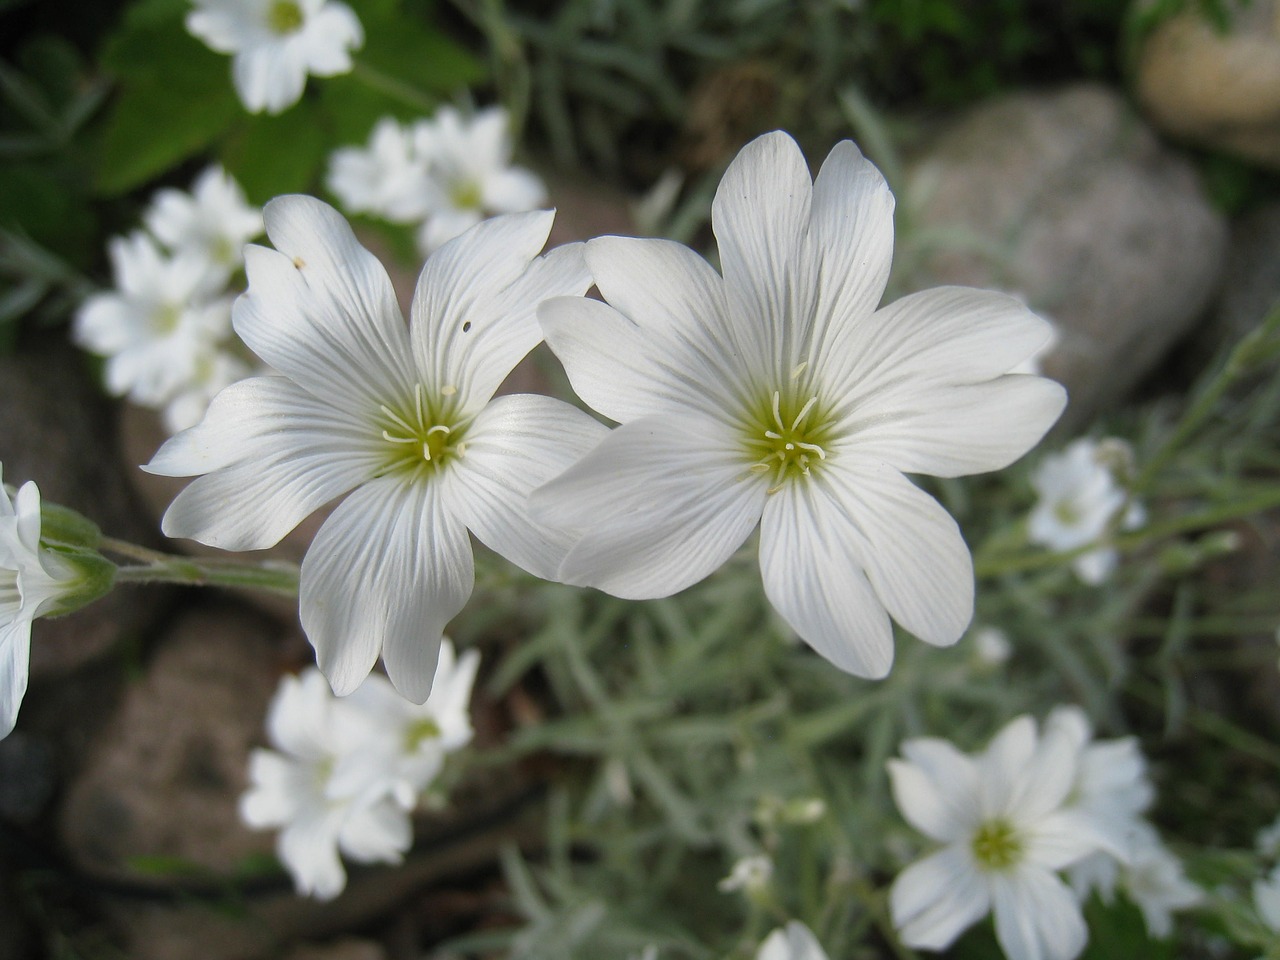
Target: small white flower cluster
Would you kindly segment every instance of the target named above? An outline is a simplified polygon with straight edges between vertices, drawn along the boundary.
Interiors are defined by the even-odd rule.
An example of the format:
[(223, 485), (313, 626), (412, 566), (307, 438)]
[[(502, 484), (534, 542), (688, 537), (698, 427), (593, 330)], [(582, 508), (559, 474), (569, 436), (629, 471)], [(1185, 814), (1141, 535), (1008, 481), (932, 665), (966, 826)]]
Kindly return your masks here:
[(345, 888), (346, 876), (339, 853), (359, 862), (399, 862), (413, 840), (410, 814), (441, 770), (446, 756), (468, 744), (473, 736), (468, 704), (480, 656), (473, 649), (456, 659), (451, 641), (444, 639), (431, 697), (419, 706), (402, 699), (383, 676), (373, 673), (350, 697), (335, 698), (322, 674), (313, 667), (299, 675), (284, 677), (268, 711), (267, 732), (274, 749), (256, 749), (250, 757), (250, 788), (241, 798), (240, 812), (245, 824), (258, 829), (280, 828), (276, 851), (302, 894), (330, 900)]
[(512, 148), (508, 113), (500, 107), (487, 108), (468, 118), (454, 107), (441, 107), (434, 116), (406, 126), (389, 117), (381, 118), (373, 129), (367, 147), (343, 147), (331, 154), (327, 185), (348, 212), (369, 214), (399, 223), (418, 224), (417, 245), (426, 255), (489, 215), (530, 211), (546, 203), (545, 184), (529, 170), (511, 166)]
[(1098, 441), (1086, 437), (1072, 442), (1063, 452), (1046, 456), (1033, 475), (1032, 482), (1039, 499), (1030, 516), (1028, 534), (1030, 540), (1056, 551), (1070, 551), (1095, 543), (1100, 545), (1075, 557), (1072, 566), (1078, 577), (1087, 584), (1096, 585), (1108, 579), (1118, 563), (1118, 552), (1104, 541), (1115, 527), (1130, 530), (1140, 527), (1147, 518), (1141, 504), (1131, 500), (1122, 482), (1122, 477), (1132, 469), (1133, 453), (1128, 444), (1115, 438)]
[(79, 575), (51, 551), (40, 546), (42, 520), (39, 490), (34, 482), (27, 481), (11, 499), (9, 488), (0, 483), (0, 739), (6, 738), (13, 729), (29, 680), (30, 637), (32, 622), (49, 608)]
[(263, 232), (262, 211), (247, 204), (240, 186), (217, 164), (198, 176), (190, 193), (167, 187), (157, 192), (143, 218), (146, 229), (111, 239), (108, 250), (112, 262), (115, 289), (88, 297), (76, 315), (72, 336), (80, 347), (107, 358), (105, 376), (107, 391), (146, 407), (163, 410), (165, 425), (173, 434), (201, 420), (211, 398), (224, 387), (253, 373), (231, 328), (232, 278), (243, 266), (243, 244)]
[[(1088, 721), (1077, 707), (1054, 709), (1040, 733), (1031, 717), (1021, 716), (1004, 727), (981, 754), (965, 755), (943, 739), (919, 738), (902, 743), (902, 759), (889, 761), (894, 798), (906, 821), (944, 847), (908, 867), (894, 882), (890, 895), (893, 920), (906, 946), (944, 950), (968, 927), (992, 912), (998, 941), (1009, 960), (1071, 960), (1083, 950), (1088, 938), (1079, 903), (1093, 890), (1109, 901), (1118, 885), (1142, 911), (1150, 934), (1163, 938), (1171, 931), (1171, 912), (1197, 903), (1201, 892), (1185, 878), (1179, 861), (1163, 847), (1153, 827), (1141, 815), (1153, 798), (1144, 760), (1133, 738), (1092, 742)], [(1059, 874), (1068, 870), (1070, 888)]]
[(356, 15), (347, 5), (335, 0), (193, 0), (195, 6), (186, 17), (186, 30), (217, 53), (233, 55), (232, 78), (242, 103), (251, 112), (281, 113), (300, 99), (309, 74), (324, 77), (348, 73), (352, 68), (351, 50), (363, 45), (363, 29)]

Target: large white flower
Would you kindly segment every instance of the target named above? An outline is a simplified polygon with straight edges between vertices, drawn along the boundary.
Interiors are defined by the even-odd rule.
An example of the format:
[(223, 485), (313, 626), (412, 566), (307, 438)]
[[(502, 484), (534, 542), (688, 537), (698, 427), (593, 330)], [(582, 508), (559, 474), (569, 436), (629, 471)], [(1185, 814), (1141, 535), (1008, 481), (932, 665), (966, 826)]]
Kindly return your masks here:
[(773, 931), (763, 942), (756, 956), (756, 960), (828, 960), (827, 955), (809, 928), (798, 921), (791, 921), (785, 927)]
[(550, 345), (564, 363), (574, 389), (590, 406), (622, 424), (587, 457), (533, 496), (536, 515), (581, 534), (559, 571), (561, 579), (629, 598), (663, 597), (697, 582), (721, 565), (760, 524), (760, 561), (767, 598), (799, 635), (837, 666), (863, 676), (884, 676), (893, 662), (890, 616), (928, 643), (951, 644), (961, 636), (973, 612), (972, 558), (952, 517), (903, 474), (964, 475), (1003, 467), (1035, 444), (1064, 407), (1063, 388), (1039, 377), (1005, 374), (1044, 340), (1047, 326), (1012, 297), (954, 287), (916, 293), (877, 311), (891, 261), (893, 199), (880, 173), (846, 140), (833, 149), (814, 183), (795, 141), (781, 132), (762, 136), (744, 148), (723, 176), (711, 211), (724, 277), (693, 252), (671, 241), (606, 237), (588, 242), (586, 258), (605, 300), (555, 299), (538, 312)]
[(333, 76), (349, 72), (353, 66), (350, 51), (363, 45), (363, 30), (355, 14), (346, 4), (331, 0), (194, 0), (195, 8), (186, 15), (187, 30), (217, 53), (233, 54), (233, 79), (243, 105), (252, 112), (280, 113), (300, 99), (308, 76)]
[(12, 731), (29, 680), (30, 635), (32, 622), (52, 604), (79, 575), (50, 551), (40, 547), (41, 526), (40, 495), (36, 484), (30, 481), (22, 485), (11, 501), (8, 488), (0, 481), (0, 740)]
[(105, 369), (106, 387), (114, 395), (128, 394), (132, 401), (149, 407), (164, 404), (192, 380), (201, 357), (211, 345), (223, 341), (230, 333), (230, 298), (221, 297), (225, 277), (211, 268), (204, 254), (188, 250), (166, 258), (148, 234), (138, 231), (126, 237), (114, 237), (107, 248), (113, 265), (116, 289), (89, 297), (76, 314), (73, 335), (79, 346), (108, 358)]
[(1061, 452), (1045, 457), (1033, 475), (1032, 481), (1039, 498), (1028, 520), (1028, 536), (1031, 541), (1057, 551), (1070, 551), (1098, 541), (1099, 547), (1081, 554), (1073, 560), (1073, 568), (1082, 581), (1095, 586), (1107, 579), (1118, 563), (1118, 552), (1102, 542), (1111, 526), (1118, 518), (1125, 529), (1135, 529), (1145, 522), (1145, 512), (1140, 504), (1133, 502), (1126, 507), (1127, 493), (1116, 479), (1115, 470), (1119, 462), (1131, 460), (1133, 454), (1126, 443), (1116, 439), (1099, 442), (1089, 438), (1079, 438)]
[(485, 215), (528, 211), (546, 202), (546, 189), (538, 177), (526, 169), (512, 166), (508, 115), (502, 107), (487, 108), (468, 118), (453, 107), (440, 107), (432, 119), (419, 122), (413, 129), (417, 151), (427, 164), (429, 193), (425, 207), (426, 218), (419, 232), (419, 247), (425, 252), (430, 252), (479, 221)]
[(997, 937), (1008, 960), (1070, 960), (1082, 950), (1088, 935), (1076, 898), (1055, 872), (1090, 854), (1107, 842), (1085, 814), (1066, 805), (1076, 777), (1077, 746), (1061, 730), (1049, 729), (1039, 738), (1034, 721), (1024, 715), (1002, 729), (983, 753), (970, 758), (945, 740), (926, 738), (908, 740), (901, 746), (904, 759), (889, 761), (894, 798), (906, 821), (944, 847), (912, 865), (896, 878), (889, 895), (893, 921), (907, 946), (942, 950), (989, 912), (994, 913)]
[(261, 234), (263, 227), (261, 211), (247, 203), (241, 187), (221, 166), (215, 164), (204, 170), (194, 182), (190, 193), (166, 187), (155, 194), (144, 216), (144, 223), (154, 236), (173, 251), (189, 251), (202, 255), (221, 272), (224, 280), (243, 263), (242, 250), (245, 243)]
[(343, 890), (347, 879), (338, 852), (362, 862), (398, 862), (413, 840), (407, 812), (392, 794), (393, 779), (388, 776), (394, 753), (381, 749), (382, 731), (353, 705), (333, 697), (323, 676), (313, 668), (299, 676), (284, 676), (271, 705), (267, 720), (268, 737), (274, 749), (257, 749), (250, 755), (250, 788), (240, 799), (240, 815), (247, 825), (260, 829), (282, 828), (277, 841), (278, 856), (291, 874), (299, 892), (328, 900)]
[(494, 218), (458, 238), (427, 259), (414, 294), (411, 325), (405, 326), (386, 272), (336, 211), (312, 197), (278, 197), (264, 208), (267, 232), (276, 250), (251, 245), (245, 250), (249, 290), (235, 303), (235, 330), (256, 354), (282, 375), (249, 378), (218, 394), (201, 424), (167, 441), (146, 469), (167, 476), (201, 475), (174, 500), (161, 523), (165, 532), (229, 550), (270, 547), (309, 514), (346, 493), (307, 551), (301, 570), (300, 614), (321, 668), (340, 695), (356, 689), (381, 653), (395, 688), (417, 703), (428, 698), (444, 625), (463, 607), (473, 587), (473, 555), (468, 533), (536, 576), (551, 577), (567, 549), (568, 539), (527, 516), (527, 494), (598, 443), (606, 429), (567, 403), (541, 396), (515, 395), (489, 400), (515, 364), (541, 339), (534, 311), (544, 297), (583, 292), (590, 282), (578, 245), (562, 246), (539, 258), (554, 216), (548, 211)]

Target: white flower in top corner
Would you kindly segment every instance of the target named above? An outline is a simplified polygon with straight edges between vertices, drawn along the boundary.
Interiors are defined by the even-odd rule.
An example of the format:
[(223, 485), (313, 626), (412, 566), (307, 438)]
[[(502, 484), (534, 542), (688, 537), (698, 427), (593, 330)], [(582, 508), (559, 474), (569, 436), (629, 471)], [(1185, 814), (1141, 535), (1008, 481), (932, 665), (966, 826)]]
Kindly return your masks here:
[(419, 248), (428, 253), (489, 215), (522, 212), (534, 209), (546, 202), (546, 188), (540, 179), (529, 170), (511, 166), (512, 146), (510, 140), (508, 115), (502, 107), (487, 108), (468, 118), (454, 107), (440, 107), (432, 119), (419, 122), (414, 131), (417, 149), (428, 165), (430, 193), (427, 202), (427, 217), (418, 234)]
[(827, 955), (808, 927), (797, 921), (791, 921), (785, 927), (773, 931), (763, 942), (756, 956), (756, 960), (828, 960)]
[(77, 310), (72, 337), (83, 348), (108, 358), (105, 369), (106, 388), (112, 395), (128, 395), (134, 402), (151, 407), (163, 404), (192, 380), (199, 358), (210, 344), (224, 340), (230, 333), (230, 300), (219, 297), (225, 278), (211, 268), (203, 254), (187, 251), (166, 258), (148, 234), (138, 230), (129, 236), (112, 238), (108, 250), (114, 269), (115, 290), (90, 296)]
[(438, 663), (430, 695), (424, 703), (416, 704), (404, 698), (378, 674), (372, 674), (346, 701), (361, 710), (389, 740), (395, 758), (388, 773), (395, 781), (395, 795), (405, 809), (413, 809), (420, 795), (438, 775), (446, 756), (466, 746), (474, 735), (469, 713), (471, 692), (479, 662), (479, 652), (470, 649), (458, 659), (451, 641), (445, 637), (441, 643)]
[(13, 729), (29, 680), (30, 639), (32, 622), (53, 604), (80, 575), (51, 552), (40, 547), (41, 526), (40, 495), (35, 482), (27, 481), (11, 499), (8, 488), (0, 481), (0, 739), (6, 738)]
[(243, 105), (251, 112), (281, 113), (300, 99), (309, 74), (324, 77), (348, 73), (352, 68), (351, 51), (363, 45), (363, 30), (353, 10), (336, 0), (193, 0), (194, 8), (186, 15), (186, 30), (216, 52), (234, 55), (232, 68), (234, 83)]
[(268, 737), (274, 749), (255, 749), (250, 758), (250, 788), (240, 799), (240, 816), (247, 825), (259, 829), (280, 828), (276, 849), (300, 893), (328, 900), (342, 891), (347, 880), (339, 852), (361, 862), (398, 862), (413, 840), (408, 815), (390, 794), (391, 781), (379, 767), (386, 755), (375, 748), (379, 731), (354, 707), (333, 697), (325, 678), (314, 668), (296, 677), (284, 676), (271, 704), (267, 720)]
[[(1140, 504), (1128, 503), (1128, 495), (1115, 476), (1116, 461), (1132, 457), (1127, 444), (1115, 439), (1101, 443), (1089, 438), (1081, 438), (1070, 444), (1064, 451), (1045, 457), (1031, 478), (1039, 499), (1029, 518), (1028, 536), (1031, 541), (1056, 551), (1070, 551), (1102, 540), (1123, 509), (1120, 525), (1125, 529), (1134, 529), (1145, 523), (1145, 513)], [(1108, 578), (1118, 562), (1118, 552), (1101, 542), (1098, 548), (1081, 554), (1074, 559), (1073, 568), (1082, 581), (1095, 586)]]
[(560, 247), (539, 258), (554, 216), (549, 210), (485, 221), (430, 256), (421, 273), (406, 327), (387, 273), (334, 209), (311, 197), (293, 196), (274, 199), (263, 210), (273, 249), (250, 245), (246, 250), (247, 291), (235, 304), (234, 325), (243, 342), (279, 375), (243, 379), (215, 397), (202, 423), (168, 440), (145, 469), (165, 476), (199, 476), (173, 501), (161, 523), (167, 534), (235, 551), (272, 546), (306, 516), (345, 494), (314, 538), (301, 565), (300, 616), (320, 666), (339, 695), (355, 690), (381, 654), (392, 682), (405, 697), (421, 703), (430, 691), (444, 626), (465, 604), (475, 583), (469, 530), (483, 543), (536, 576), (552, 577), (568, 547), (568, 536), (534, 522), (526, 512), (527, 494), (598, 443), (608, 430), (569, 404), (539, 395), (491, 397), (516, 363), (541, 340), (535, 306), (547, 296), (582, 293), (591, 282), (578, 245)]
[(261, 211), (247, 203), (240, 185), (219, 165), (212, 165), (195, 180), (190, 193), (171, 188), (162, 189), (155, 194), (144, 216), (144, 223), (154, 236), (172, 250), (194, 252), (204, 256), (221, 271), (224, 280), (243, 263), (242, 249), (246, 242), (260, 235), (263, 230)]
[(878, 171), (848, 140), (835, 146), (814, 182), (798, 147), (788, 135), (775, 131), (748, 144), (726, 170), (711, 210), (724, 276), (688, 248), (667, 240), (602, 237), (587, 243), (586, 258), (605, 300), (555, 298), (538, 311), (548, 340), (580, 398), (621, 426), (579, 463), (533, 495), (535, 515), (579, 534), (560, 571), (560, 579), (633, 599), (668, 596), (703, 579), (728, 559), (759, 525), (759, 564), (770, 603), (810, 646), (843, 670), (867, 677), (885, 676), (894, 657), (890, 617), (930, 644), (952, 645), (967, 628), (973, 609), (973, 562), (955, 521), (905, 473), (953, 477), (1001, 468), (1025, 453), (1058, 417), (1066, 400), (1061, 386), (1038, 377), (1006, 375), (1047, 336), (1045, 323), (1008, 296), (956, 287), (927, 290), (877, 310), (892, 257), (892, 195)]
[(426, 216), (433, 191), (428, 181), (427, 163), (415, 146), (415, 136), (392, 117), (382, 117), (374, 127), (367, 147), (343, 147), (334, 151), (330, 158), (326, 184), (347, 212), (372, 214), (397, 222), (415, 222)]
[(993, 912), (998, 940), (1008, 960), (1072, 960), (1084, 947), (1088, 934), (1075, 896), (1056, 873), (1104, 845), (1106, 841), (1085, 814), (1065, 806), (1076, 778), (1077, 747), (1060, 731), (1049, 729), (1039, 738), (1034, 721), (1024, 715), (1005, 726), (982, 754), (970, 758), (942, 739), (924, 738), (905, 741), (901, 748), (904, 759), (889, 761), (894, 799), (907, 822), (944, 847), (910, 866), (892, 884), (890, 902), (893, 921), (907, 946), (936, 950), (947, 948), (967, 927)]

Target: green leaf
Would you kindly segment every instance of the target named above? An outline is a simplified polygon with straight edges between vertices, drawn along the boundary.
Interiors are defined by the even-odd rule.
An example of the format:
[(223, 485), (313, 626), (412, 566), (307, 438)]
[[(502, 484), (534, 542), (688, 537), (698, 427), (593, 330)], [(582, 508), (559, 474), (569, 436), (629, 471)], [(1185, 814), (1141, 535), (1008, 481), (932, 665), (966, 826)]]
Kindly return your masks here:
[(106, 124), (96, 188), (104, 195), (117, 195), (136, 187), (210, 145), (243, 112), (232, 86), (229, 59), (211, 52), (186, 32), (181, 18), (186, 5), (169, 0), (154, 0), (132, 7), (121, 30), (106, 44), (102, 63), (120, 79), (121, 89)]
[(304, 100), (278, 116), (261, 115), (244, 117), (234, 128), (223, 144), (220, 154), (224, 166), (239, 181), (250, 201), (258, 204), (283, 193), (314, 192), (326, 153), (325, 122), (321, 111), (313, 101)]
[(60, 251), (65, 258), (76, 263), (87, 262), (95, 247), (95, 218), (80, 194), (81, 187), (33, 162), (0, 165), (0, 228), (26, 235), (42, 245)]
[(426, 94), (450, 94), (459, 89), (476, 84), (484, 78), (487, 72), (483, 64), (463, 48), (422, 21), (403, 14), (375, 18), (371, 17), (365, 23), (366, 40), (358, 56), (358, 64), (368, 66), (378, 73)]

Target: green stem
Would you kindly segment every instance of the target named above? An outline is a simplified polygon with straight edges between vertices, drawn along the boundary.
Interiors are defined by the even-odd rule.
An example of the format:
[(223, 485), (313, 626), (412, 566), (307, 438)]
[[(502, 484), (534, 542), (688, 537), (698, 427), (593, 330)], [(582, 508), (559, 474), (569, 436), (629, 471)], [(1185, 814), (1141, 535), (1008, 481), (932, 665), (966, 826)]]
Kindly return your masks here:
[(1146, 463), (1131, 487), (1136, 492), (1144, 492), (1195, 431), (1209, 418), (1228, 389), (1246, 372), (1268, 353), (1270, 340), (1280, 331), (1280, 305), (1274, 306), (1258, 327), (1243, 338), (1231, 352), (1222, 367), (1185, 412), (1173, 433)]
[(1266, 492), (1244, 500), (1222, 505), (1152, 524), (1140, 530), (1120, 534), (1105, 542), (1089, 544), (1073, 550), (1057, 552), (1043, 551), (989, 557), (975, 556), (975, 574), (979, 577), (993, 577), (1011, 573), (1050, 568), (1070, 563), (1075, 557), (1101, 546), (1112, 546), (1122, 551), (1128, 552), (1152, 542), (1179, 534), (1220, 525), (1230, 520), (1280, 507), (1280, 485)]
[(887, 897), (862, 879), (856, 879), (851, 886), (855, 896), (863, 905), (898, 960), (919, 960), (918, 955), (900, 941), (887, 907)]
[(354, 65), (351, 74), (372, 89), (399, 101), (425, 115), (431, 114), (437, 106), (437, 101), (410, 85), (365, 63), (357, 60)]
[(190, 585), (256, 589), (288, 596), (298, 596), (299, 568), (294, 564), (278, 561), (264, 561), (260, 563), (247, 563), (238, 561), (202, 559), (165, 555), (147, 551), (154, 555), (146, 565), (120, 567), (116, 577), (116, 583), (172, 583)]

